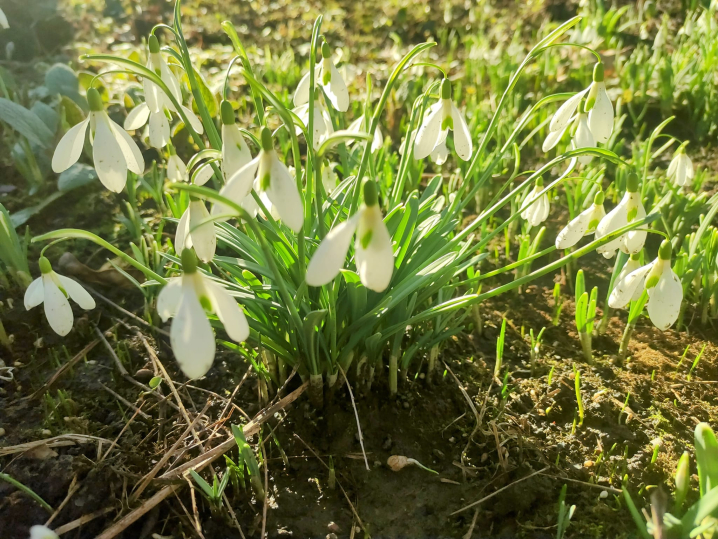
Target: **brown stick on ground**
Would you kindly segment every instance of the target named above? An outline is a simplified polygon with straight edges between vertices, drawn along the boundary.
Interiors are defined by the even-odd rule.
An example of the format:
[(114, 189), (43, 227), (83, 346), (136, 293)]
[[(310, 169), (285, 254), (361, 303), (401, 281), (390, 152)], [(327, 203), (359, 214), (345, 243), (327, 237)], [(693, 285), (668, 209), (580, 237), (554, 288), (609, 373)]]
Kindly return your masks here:
[[(148, 512), (183, 486), (184, 485), (171, 485), (165, 487), (128, 514), (98, 535), (95, 539), (112, 539), (118, 535)], [(183, 473), (191, 469), (198, 471), (237, 445), (234, 439), (231, 435), (225, 442), (161, 477), (162, 479), (181, 477)], [(308, 381), (297, 389), (273, 405), (260, 412), (257, 417), (244, 427), (243, 432), (248, 437), (258, 432), (260, 425), (270, 417), (296, 400), (308, 388)]]

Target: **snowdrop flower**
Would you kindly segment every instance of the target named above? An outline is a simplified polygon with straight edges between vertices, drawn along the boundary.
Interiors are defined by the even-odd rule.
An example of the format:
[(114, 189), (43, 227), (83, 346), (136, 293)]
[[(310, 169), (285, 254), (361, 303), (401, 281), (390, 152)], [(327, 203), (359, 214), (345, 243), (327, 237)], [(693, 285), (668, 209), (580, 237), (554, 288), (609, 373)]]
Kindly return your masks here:
[[(597, 62), (594, 68), (593, 75), (593, 81), (590, 86), (568, 99), (554, 114), (549, 125), (549, 133), (543, 145), (543, 151), (548, 151), (557, 145), (563, 134), (574, 118), (575, 113), (581, 100), (586, 96), (584, 109), (589, 114), (585, 120), (588, 130), (592, 136), (594, 143), (590, 146), (594, 146), (598, 143), (605, 143), (610, 137), (613, 130), (614, 118), (614, 110), (610, 99), (607, 93), (604, 78), (604, 67), (602, 62)], [(582, 132), (581, 139), (585, 139), (586, 135)]]
[(540, 195), (544, 188), (542, 178), (538, 178), (532, 191), (524, 201), (535, 200), (521, 212), (521, 217), (528, 222), (533, 227), (537, 226), (548, 218), (550, 208), (550, 204), (547, 192)]
[(189, 181), (189, 177), (186, 165), (182, 159), (177, 155), (176, 150), (171, 143), (168, 146), (170, 155), (167, 161), (166, 168), (166, 174), (168, 179), (173, 182), (178, 182), (182, 181), (186, 182)]
[(677, 185), (682, 187), (683, 186), (689, 185), (694, 176), (694, 170), (692, 162), (689, 156), (686, 155), (685, 150), (685, 145), (679, 147), (670, 163), (667, 172), (668, 177)]
[[(638, 177), (634, 172), (628, 176), (626, 193), (618, 205), (601, 220), (596, 229), (595, 238), (599, 239), (627, 225), (634, 220), (644, 218), (646, 213), (641, 200)], [(606, 258), (612, 258), (618, 249), (628, 254), (638, 253), (643, 247), (647, 234), (646, 230), (632, 230), (596, 249)]]
[[(593, 134), (589, 126), (588, 115), (584, 110), (578, 114), (575, 123), (576, 129), (571, 143), (572, 149), (593, 148), (597, 147), (597, 145)], [(577, 158), (579, 163), (584, 164), (588, 164), (594, 156), (591, 155), (582, 155)]]
[(187, 249), (194, 247), (199, 259), (206, 263), (210, 262), (214, 256), (216, 249), (216, 236), (213, 221), (205, 222), (211, 217), (203, 201), (198, 199), (190, 199), (189, 205), (181, 217), (177, 227), (175, 239), (175, 252), (180, 253)]
[[(262, 148), (258, 155), (247, 164), (236, 172), (227, 182), (220, 191), (221, 195), (241, 205), (250, 213), (256, 205), (250, 194), (253, 187), (260, 196), (265, 195), (271, 204), (276, 210), (284, 223), (295, 232), (299, 232), (303, 225), (303, 209), (302, 200), (295, 182), (285, 164), (280, 161), (274, 148), (271, 131), (264, 126), (261, 136)], [(216, 203), (212, 211), (214, 216), (233, 212), (221, 203)]]
[(231, 105), (228, 101), (223, 100), (221, 104), (221, 115), (222, 125), (221, 129), (222, 141), (222, 171), (226, 181), (241, 168), (247, 164), (252, 160), (252, 156), (243, 135), (240, 130), (235, 121), (234, 112)]
[[(626, 276), (641, 267), (640, 252), (639, 253), (630, 254), (629, 258), (621, 270), (615, 282), (618, 283), (622, 281)], [(631, 298), (631, 301), (637, 301), (640, 297), (644, 288), (638, 287)]]
[(157, 311), (163, 321), (174, 317), (170, 330), (170, 336), (172, 349), (182, 371), (188, 378), (195, 379), (205, 375), (211, 367), (215, 354), (216, 346), (214, 334), (206, 315), (205, 310), (216, 314), (231, 339), (237, 342), (245, 341), (249, 336), (250, 330), (244, 313), (232, 296), (223, 288), (197, 270), (197, 262), (194, 252), (190, 249), (183, 249), (181, 256), (183, 273), (181, 277), (172, 278), (159, 294), (157, 304)]
[[(454, 143), (457, 154), (462, 160), (467, 161), (471, 158), (472, 150), (472, 142), (470, 132), (463, 116), (451, 99), (451, 82), (447, 79), (443, 79), (441, 86), (441, 100), (429, 108), (419, 129), (414, 142), (414, 158), (423, 159), (439, 148), (444, 147), (449, 128), (454, 131)], [(448, 151), (440, 149), (438, 154), (433, 154), (432, 157), (439, 157)]]
[[(315, 149), (329, 136), (332, 135), (334, 131), (331, 119), (328, 113), (317, 99), (315, 101), (314, 110), (313, 131), (312, 144)], [(302, 122), (308, 131), (309, 125), (309, 103), (296, 107), (293, 111), (299, 118)], [(295, 129), (297, 135), (301, 135), (303, 131), (298, 125)]]
[(95, 307), (95, 301), (85, 289), (77, 282), (67, 277), (55, 273), (48, 259), (43, 256), (39, 260), (39, 265), (41, 272), (41, 276), (34, 280), (27, 289), (24, 298), (25, 307), (28, 311), (43, 302), (46, 317), (51, 327), (59, 336), (66, 336), (72, 328), (74, 319), (72, 309), (68, 301), (69, 297), (83, 309), (90, 310)]
[(91, 140), (93, 147), (93, 161), (99, 178), (105, 187), (114, 192), (121, 192), (126, 183), (128, 170), (140, 175), (144, 170), (144, 160), (138, 146), (125, 130), (110, 119), (104, 108), (99, 92), (91, 87), (87, 92), (90, 113), (87, 118), (73, 127), (63, 136), (55, 150), (52, 161), (53, 172), (61, 173), (77, 162), (81, 155), (88, 126), (89, 124), (92, 134)]
[(2, 9), (0, 9), (0, 29), (9, 29), (9, 25), (8, 20)]
[(335, 163), (329, 163), (324, 165), (321, 172), (322, 178), (322, 183), (324, 190), (326, 194), (331, 194), (333, 190), (337, 187), (338, 181), (338, 177), (334, 169)]
[(35, 525), (30, 528), (30, 539), (59, 539), (59, 536), (52, 530), (42, 525)]
[[(328, 44), (325, 40), (321, 47), (320, 55), (322, 59), (319, 65), (315, 69), (315, 84), (321, 85), (333, 106), (337, 111), (344, 112), (348, 110), (350, 101), (347, 86), (341, 75), (335, 66), (331, 59), (331, 52)], [(302, 77), (296, 90), (293, 101), (297, 107), (308, 103), (310, 90), (310, 73), (308, 72)]]
[(581, 238), (594, 232), (599, 223), (606, 215), (603, 204), (605, 196), (603, 192), (599, 191), (594, 198), (593, 204), (572, 220), (569, 223), (557, 236), (555, 244), (557, 249), (567, 249), (577, 244)]
[(323, 240), (314, 254), (307, 268), (306, 281), (310, 286), (321, 286), (329, 283), (336, 277), (345, 264), (350, 243), (356, 231), (355, 250), (355, 261), (362, 285), (377, 292), (385, 290), (389, 285), (394, 267), (394, 260), (392, 242), (378, 204), (378, 196), (376, 182), (369, 180), (363, 185), (364, 202), (354, 215), (330, 231)]
[(640, 297), (641, 293), (645, 289), (649, 296), (647, 307), (650, 319), (657, 328), (665, 330), (671, 327), (678, 317), (683, 296), (683, 290), (680, 280), (671, 268), (672, 247), (668, 240), (664, 240), (659, 250), (659, 256), (654, 261), (631, 272), (618, 282), (609, 297), (609, 306), (613, 308), (620, 308), (626, 306), (630, 301)]
[[(383, 147), (384, 143), (384, 138), (379, 125), (378, 125), (374, 132), (371, 147), (371, 153), (374, 153)], [(364, 128), (365, 118), (363, 115), (349, 125), (347, 131), (358, 133), (364, 133), (368, 131)], [(353, 144), (354, 140), (346, 144), (348, 145)]]
[[(179, 114), (175, 105), (162, 89), (149, 79), (143, 78), (143, 86), (145, 97), (145, 102), (138, 105), (130, 112), (125, 121), (125, 130), (137, 130), (149, 122), (149, 138), (151, 146), (160, 149), (170, 141), (170, 129), (167, 111)], [(201, 134), (203, 130), (202, 123), (189, 108), (182, 106), (182, 95), (179, 82), (160, 53), (159, 41), (156, 36), (150, 35), (148, 40), (149, 48), (149, 57), (147, 67), (158, 75), (168, 88), (170, 92), (195, 131)]]

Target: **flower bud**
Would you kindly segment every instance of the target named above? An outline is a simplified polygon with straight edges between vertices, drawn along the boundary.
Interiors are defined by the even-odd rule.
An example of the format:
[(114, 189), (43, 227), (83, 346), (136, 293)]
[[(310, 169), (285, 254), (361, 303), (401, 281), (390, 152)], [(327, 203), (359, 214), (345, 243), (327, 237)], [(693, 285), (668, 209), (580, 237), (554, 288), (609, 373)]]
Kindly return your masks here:
[(221, 117), (223, 125), (233, 125), (235, 122), (235, 118), (233, 109), (230, 103), (226, 100), (222, 100), (220, 108), (221, 112)]
[(676, 488), (675, 493), (675, 503), (676, 509), (680, 509), (684, 502), (690, 489), (690, 459), (689, 454), (686, 450), (678, 461), (675, 477)]
[(184, 248), (181, 255), (182, 267), (184, 274), (194, 274), (197, 270), (197, 259), (194, 250), (190, 248)]
[(98, 90), (94, 88), (87, 89), (87, 98), (90, 109), (92, 112), (96, 112), (103, 111), (104, 108), (100, 94)]

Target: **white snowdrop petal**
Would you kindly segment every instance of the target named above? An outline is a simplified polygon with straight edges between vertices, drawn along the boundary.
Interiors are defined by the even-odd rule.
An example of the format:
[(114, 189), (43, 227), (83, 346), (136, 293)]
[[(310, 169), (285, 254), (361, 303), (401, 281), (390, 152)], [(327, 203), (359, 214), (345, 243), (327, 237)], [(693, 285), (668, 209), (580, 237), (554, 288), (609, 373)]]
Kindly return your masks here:
[(157, 311), (163, 321), (165, 321), (176, 314), (183, 292), (181, 276), (168, 279), (167, 285), (163, 287), (158, 296), (157, 303)]
[(189, 227), (189, 214), (190, 210), (189, 206), (182, 215), (178, 224), (175, 237), (175, 243), (174, 245), (176, 254), (180, 256), (183, 249), (192, 247), (192, 243), (188, 233)]
[(577, 244), (585, 234), (593, 213), (593, 208), (589, 208), (589, 209), (581, 213), (567, 224), (560, 232), (557, 237), (555, 244), (557, 249), (567, 249)]
[(613, 130), (614, 118), (614, 110), (610, 99), (606, 91), (605, 81), (597, 83), (598, 89), (595, 103), (588, 115), (588, 125), (597, 143), (605, 143), (610, 137)]
[[(143, 81), (143, 88), (145, 96), (145, 101), (151, 112), (157, 113), (161, 110), (163, 101), (161, 96), (162, 92), (156, 84), (145, 78)], [(148, 68), (154, 70), (151, 61), (148, 64)]]
[(683, 160), (687, 179), (693, 179), (694, 177), (694, 169), (692, 161), (688, 155), (684, 154), (682, 154), (682, 162)]
[(185, 163), (182, 160), (178, 155), (174, 154), (169, 157), (167, 164), (167, 177), (172, 181), (188, 181), (189, 178)]
[(212, 162), (206, 162), (197, 167), (193, 176), (193, 183), (196, 185), (201, 186), (205, 184), (212, 178), (214, 174), (214, 170), (212, 166)]
[(582, 90), (584, 91), (579, 92), (564, 102), (554, 115), (549, 125), (549, 131), (559, 131), (564, 129), (569, 123), (571, 118), (576, 110), (581, 99), (588, 89)]
[(454, 141), (454, 145), (458, 156), (464, 161), (468, 161), (471, 157), (473, 146), (470, 132), (464, 117), (453, 102), (451, 104), (451, 111), (453, 123)]
[(230, 178), (233, 174), (252, 160), (251, 153), (237, 124), (227, 125), (223, 124), (221, 129), (222, 135), (222, 169), (226, 180)]
[(443, 103), (440, 101), (428, 109), (423, 122), (419, 129), (414, 142), (414, 159), (423, 159), (431, 154), (438, 142), (441, 131), (441, 126), (443, 118)]
[(193, 129), (199, 134), (203, 134), (204, 130), (202, 122), (194, 113), (192, 110), (184, 106), (180, 106), (190, 124)]
[(43, 282), (42, 277), (37, 277), (28, 287), (24, 296), (24, 304), (27, 311), (42, 303), (44, 298)]
[(126, 183), (127, 175), (127, 166), (124, 154), (113, 133), (108, 118), (98, 118), (96, 122), (95, 134), (93, 142), (93, 159), (96, 171), (99, 178), (105, 187), (114, 192), (121, 192)]
[(679, 164), (680, 158), (679, 160), (680, 154), (676, 154), (672, 159), (667, 170), (667, 175), (669, 178), (673, 178), (675, 176), (678, 164)]
[(216, 249), (216, 236), (213, 222), (205, 222), (210, 216), (203, 200), (190, 201), (189, 214), (189, 233), (192, 239), (192, 244), (199, 259), (206, 263), (211, 261), (214, 256)]
[(58, 535), (52, 530), (42, 525), (35, 525), (30, 528), (30, 539), (59, 539)]
[(637, 290), (639, 291), (639, 298), (643, 288), (646, 276), (653, 266), (654, 262), (652, 262), (635, 270), (628, 274), (622, 279), (618, 280), (609, 297), (609, 306), (613, 308), (622, 308), (631, 302)]
[[(643, 230), (638, 229), (630, 231), (625, 234), (622, 239), (623, 251), (629, 254), (634, 254), (640, 252), (644, 245), (648, 234), (644, 225)], [(635, 220), (640, 220), (646, 216), (646, 212), (640, 200), (640, 194), (636, 193), (634, 197), (638, 199), (638, 205)]]
[(448, 134), (448, 129), (441, 134), (439, 141), (436, 145), (430, 156), (433, 162), (438, 165), (443, 165), (447, 160), (449, 155), (449, 151), (448, 147), (446, 143), (446, 139)]
[(329, 66), (331, 71), (331, 79), (329, 83), (323, 86), (326, 93), (330, 101), (335, 109), (341, 112), (347, 112), (350, 103), (348, 90), (344, 79), (331, 60), (327, 60), (326, 62)]
[(149, 118), (149, 138), (151, 146), (158, 149), (162, 149), (170, 140), (170, 129), (169, 122), (164, 112), (161, 112), (156, 114), (151, 114)]
[[(238, 204), (242, 204), (244, 200), (251, 191), (259, 165), (261, 153), (246, 165), (238, 170), (227, 182), (218, 193), (222, 196)], [(212, 215), (218, 215), (231, 213), (234, 211), (218, 201), (212, 208)]]
[(306, 274), (306, 283), (311, 286), (322, 286), (332, 281), (344, 267), (350, 243), (356, 229), (359, 217), (359, 212), (334, 228), (324, 237), (309, 263)]
[(54, 172), (61, 173), (77, 162), (82, 153), (87, 129), (90, 117), (77, 124), (67, 131), (56, 148), (52, 160), (52, 168)]
[(664, 331), (672, 326), (679, 316), (683, 293), (681, 282), (671, 268), (669, 262), (665, 262), (663, 271), (656, 286), (649, 290), (649, 297), (647, 308), (650, 319), (657, 328)]
[(86, 310), (94, 309), (96, 305), (95, 301), (91, 295), (76, 281), (70, 278), (57, 274), (57, 277), (70, 298), (78, 304), (82, 308)]
[(146, 125), (150, 114), (150, 110), (147, 103), (143, 102), (134, 107), (127, 116), (123, 125), (124, 129), (128, 131), (134, 131), (139, 129)]
[(542, 151), (547, 152), (554, 148), (559, 142), (563, 136), (568, 127), (568, 123), (567, 126), (562, 129), (555, 131), (550, 131), (543, 143), (542, 147)]
[(271, 178), (266, 193), (269, 199), (276, 208), (284, 224), (286, 225), (296, 233), (300, 231), (303, 225), (303, 208), (302, 201), (295, 182), (285, 165), (275, 156), (272, 160), (270, 175)]
[[(295, 91), (293, 102), (295, 106), (299, 106), (304, 104), (309, 101), (310, 79), (310, 75), (309, 70), (301, 79)], [(315, 75), (319, 73), (318, 65), (316, 70), (315, 68)], [(315, 80), (316, 82), (316, 75)]]
[(219, 285), (205, 278), (205, 285), (207, 289), (212, 296), (212, 304), (218, 317), (222, 323), (229, 337), (236, 342), (243, 342), (249, 337), (250, 329), (245, 314), (234, 298), (228, 294), (226, 290)]
[[(9, 27), (9, 23), (7, 18), (2, 9), (0, 9), (0, 28), (4, 29), (8, 29)], [(30, 538), (33, 539), (35, 538)]]
[(167, 86), (177, 102), (181, 103), (182, 97), (180, 85), (178, 79), (171, 70), (169, 66), (162, 56), (159, 56), (160, 70), (160, 76), (162, 80)]
[[(173, 352), (182, 371), (189, 379), (196, 379), (205, 375), (211, 367), (214, 359), (216, 348), (215, 338), (210, 324), (191, 284), (183, 282), (181, 299), (170, 329), (170, 339)], [(186, 275), (183, 280), (187, 279)]]
[(371, 148), (371, 152), (374, 153), (383, 147), (384, 143), (384, 138), (382, 133), (379, 127), (375, 128), (374, 136), (372, 142)]
[(44, 291), (44, 309), (46, 317), (51, 327), (58, 335), (63, 336), (67, 335), (72, 328), (73, 322), (73, 316), (72, 309), (67, 299), (63, 293), (54, 282), (49, 273), (42, 276)]
[[(140, 150), (137, 144), (124, 129), (113, 121), (108, 117), (109, 124), (112, 130), (114, 137), (122, 152), (126, 163), (127, 169), (139, 175), (144, 172), (144, 159)], [(169, 128), (167, 125), (167, 139), (169, 139)]]
[[(600, 239), (614, 231), (627, 226), (627, 208), (628, 192), (618, 205), (605, 216), (598, 224), (595, 235), (595, 239)], [(612, 258), (617, 250), (622, 246), (623, 237), (619, 236), (602, 246), (597, 248), (597, 252), (601, 253), (606, 258)]]
[[(394, 270), (394, 261), (392, 241), (378, 206), (364, 209), (357, 225), (357, 233), (355, 245), (355, 261), (361, 282), (366, 288), (378, 292), (384, 291), (389, 285)], [(362, 245), (362, 238), (371, 230), (371, 237), (366, 249)]]
[[(579, 123), (573, 140), (575, 149), (592, 148), (597, 146), (592, 133), (588, 125), (588, 120), (586, 114), (581, 114), (579, 118)], [(584, 155), (577, 158), (580, 164), (587, 164), (591, 161), (592, 157), (591, 155)]]
[(685, 168), (682, 163), (679, 163), (674, 172), (674, 183), (679, 186), (683, 187), (686, 183), (686, 172)]

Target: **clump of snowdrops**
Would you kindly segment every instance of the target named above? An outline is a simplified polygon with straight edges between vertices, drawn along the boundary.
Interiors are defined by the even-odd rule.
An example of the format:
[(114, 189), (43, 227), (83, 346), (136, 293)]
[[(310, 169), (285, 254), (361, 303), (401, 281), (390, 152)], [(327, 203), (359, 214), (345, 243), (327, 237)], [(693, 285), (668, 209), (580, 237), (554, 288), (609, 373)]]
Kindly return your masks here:
[[(310, 398), (317, 407), (343, 376), (353, 373), (357, 384), (368, 390), (387, 363), (389, 392), (394, 395), (414, 359), (429, 356), (432, 369), (441, 343), (461, 331), (482, 302), (559, 269), (596, 250), (608, 258), (617, 252), (634, 255), (643, 251), (648, 226), (662, 214), (644, 211), (641, 193), (647, 174), (607, 148), (615, 138), (615, 114), (598, 52), (591, 82), (582, 92), (545, 96), (505, 125), (501, 119), (526, 68), (540, 58), (572, 45), (560, 40), (578, 21), (577, 17), (553, 29), (532, 48), (512, 76), (491, 117), (479, 117), (476, 110), (462, 110), (451, 73), (424, 58), (435, 43), (421, 43), (408, 52), (384, 81), (381, 74), (368, 73), (364, 96), (352, 94), (331, 45), (321, 34), (321, 15), (312, 28), (308, 71), (291, 93), (292, 104), (269, 89), (255, 71), (231, 22), (222, 24), (237, 53), (226, 69), (226, 80), (242, 78), (255, 114), (252, 124), (239, 125), (228, 82), (218, 107), (196, 67), (183, 34), (178, 0), (172, 26), (155, 26), (148, 40), (146, 66), (124, 57), (100, 54), (84, 56), (81, 60), (111, 65), (97, 80), (123, 71), (140, 82), (144, 99), (134, 103), (123, 125), (113, 122), (97, 89), (87, 90), (90, 113), (63, 136), (51, 162), (58, 173), (80, 160), (89, 137), (92, 161), (102, 184), (114, 193), (129, 188), (128, 179), (144, 173), (147, 164), (132, 131), (159, 153), (165, 180), (166, 221), (177, 227), (174, 241), (166, 244), (159, 267), (133, 245), (134, 257), (86, 230), (63, 229), (37, 237), (33, 241), (87, 239), (101, 245), (146, 275), (140, 287), (163, 321), (171, 319), (171, 345), (182, 371), (190, 378), (199, 378), (212, 369), (217, 343), (252, 360), (267, 387), (280, 387), (292, 368), (310, 383)], [(618, 202), (606, 213), (602, 176), (590, 181), (592, 188), (573, 203), (574, 210), (589, 201), (546, 250), (529, 249), (519, 265), (512, 263), (483, 274), (476, 269), (488, 255), (490, 241), (520, 222), (528, 233), (548, 218), (553, 192), (579, 178), (582, 186), (591, 162), (610, 163), (618, 177), (609, 194)], [(641, 290), (650, 295), (649, 312), (662, 311), (655, 324), (665, 330), (677, 319), (683, 294), (676, 289), (669, 244), (652, 264), (637, 268), (617, 282), (615, 308)], [(62, 335), (73, 325), (67, 297), (87, 309), (95, 306), (79, 284), (56, 274), (45, 256), (40, 261), (42, 276), (29, 287), (25, 300), (29, 309), (43, 301), (50, 326)], [(399, 154), (391, 161), (380, 127), (388, 99), (401, 79), (409, 76), (413, 65), (435, 73), (411, 105)], [(544, 150), (563, 149), (534, 171), (521, 172), (518, 139), (556, 101), (564, 101), (546, 124)], [(506, 161), (514, 163), (514, 173), (502, 180), (487, 204), (483, 195)], [(181, 157), (172, 139), (179, 132), (186, 133), (196, 152)], [(519, 268), (515, 280), (489, 288), (481, 281)], [(556, 251), (564, 256), (531, 271), (531, 263)], [(426, 159), (441, 169), (426, 182), (421, 178)], [(689, 177), (685, 159), (672, 168), (677, 179)], [(339, 180), (333, 180), (332, 162), (338, 162)], [(584, 235), (596, 236), (577, 248)], [(382, 87), (377, 101), (372, 87)], [(475, 217), (462, 224), (470, 211)]]

